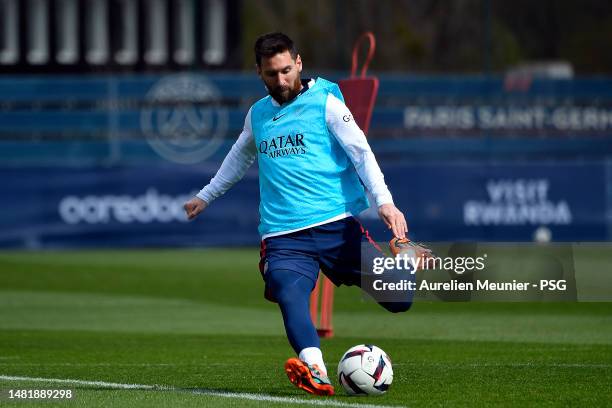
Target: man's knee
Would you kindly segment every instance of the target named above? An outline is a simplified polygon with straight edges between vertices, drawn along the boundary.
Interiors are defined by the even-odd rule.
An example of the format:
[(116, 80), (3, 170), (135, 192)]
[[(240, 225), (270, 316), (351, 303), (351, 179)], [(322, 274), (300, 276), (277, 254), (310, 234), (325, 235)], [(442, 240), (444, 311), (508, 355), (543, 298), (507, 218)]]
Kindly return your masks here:
[(412, 304), (412, 302), (380, 302), (380, 305), (384, 307), (387, 310), (393, 313), (399, 313), (406, 312), (411, 308)]
[(270, 292), (275, 301), (280, 304), (286, 304), (290, 302), (296, 298), (296, 288), (292, 285), (288, 285), (281, 282), (274, 282), (269, 286)]
[(307, 278), (300, 274), (287, 270), (276, 270), (268, 276), (267, 286), (276, 302), (282, 305), (300, 300), (304, 298), (308, 299), (311, 290), (313, 285)]
[(283, 305), (294, 302), (302, 297), (300, 293), (296, 289), (295, 287), (288, 286), (280, 287), (275, 291), (273, 293), (276, 300), (279, 304)]

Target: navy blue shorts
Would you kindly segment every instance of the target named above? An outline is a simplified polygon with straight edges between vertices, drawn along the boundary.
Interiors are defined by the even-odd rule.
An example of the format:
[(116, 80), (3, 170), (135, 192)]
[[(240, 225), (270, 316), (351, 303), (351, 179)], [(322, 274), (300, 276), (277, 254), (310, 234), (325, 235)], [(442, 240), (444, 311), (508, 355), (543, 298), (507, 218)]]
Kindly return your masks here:
[[(370, 237), (368, 233), (358, 220), (353, 217), (343, 219), (285, 235), (267, 238), (261, 242), (261, 251), (260, 270), (264, 279), (273, 270), (289, 270), (302, 274), (316, 283), (320, 269), (337, 286), (342, 285), (360, 285), (362, 274), (361, 268), (362, 260), (362, 250), (365, 249), (368, 257), (384, 256), (380, 248)], [(275, 301), (266, 286), (265, 296), (267, 300)]]

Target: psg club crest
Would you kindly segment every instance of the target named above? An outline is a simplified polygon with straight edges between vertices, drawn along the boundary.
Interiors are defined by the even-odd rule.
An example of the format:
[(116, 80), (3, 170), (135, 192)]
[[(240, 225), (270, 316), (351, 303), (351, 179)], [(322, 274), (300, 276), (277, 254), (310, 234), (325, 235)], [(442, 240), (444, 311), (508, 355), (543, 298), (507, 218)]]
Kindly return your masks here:
[(146, 97), (147, 105), (141, 110), (141, 127), (151, 147), (161, 156), (170, 161), (185, 164), (193, 164), (202, 162), (217, 151), (227, 131), (228, 125), (228, 111), (221, 103), (220, 93), (215, 86), (202, 75), (179, 74), (165, 77), (153, 85)]

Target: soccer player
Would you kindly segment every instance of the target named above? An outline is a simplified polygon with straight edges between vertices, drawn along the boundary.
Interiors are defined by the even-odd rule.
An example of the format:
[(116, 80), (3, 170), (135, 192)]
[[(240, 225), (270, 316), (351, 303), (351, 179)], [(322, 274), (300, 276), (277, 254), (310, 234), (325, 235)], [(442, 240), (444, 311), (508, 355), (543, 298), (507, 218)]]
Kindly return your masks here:
[[(316, 329), (310, 317), (309, 299), (321, 269), (335, 284), (360, 285), (363, 274), (361, 267), (363, 242), (368, 249), (367, 259), (382, 253), (355, 217), (369, 207), (363, 185), (367, 188), (375, 199), (379, 215), (395, 236), (390, 243), (393, 255), (408, 250), (417, 256), (427, 256), (429, 250), (406, 239), (407, 225), (404, 215), (395, 206), (380, 169), (364, 134), (355, 122), (337, 85), (322, 78), (301, 79), (302, 61), (291, 39), (282, 33), (270, 33), (257, 38), (254, 48), (257, 72), (270, 94), (252, 105), (246, 116), (243, 130), (214, 177), (198, 194), (184, 205), (188, 218), (193, 219), (241, 178), (257, 157), (259, 167), (261, 256), (260, 268), (265, 284), (265, 298), (279, 304), (289, 342), (299, 357), (287, 360), (285, 370), (292, 383), (310, 393), (318, 395), (331, 395), (335, 392), (328, 378)], [(394, 313), (409, 310), (412, 296), (400, 301), (378, 301), (382, 306)]]

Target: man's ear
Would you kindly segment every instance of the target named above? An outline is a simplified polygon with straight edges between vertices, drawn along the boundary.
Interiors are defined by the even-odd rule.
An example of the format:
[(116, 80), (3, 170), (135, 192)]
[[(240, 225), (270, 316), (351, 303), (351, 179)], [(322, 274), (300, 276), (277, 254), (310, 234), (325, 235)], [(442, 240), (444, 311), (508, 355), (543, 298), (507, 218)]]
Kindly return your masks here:
[(255, 64), (257, 75), (261, 77), (262, 71), (261, 72), (261, 68), (257, 63)]
[(301, 57), (298, 53), (295, 60), (296, 65), (298, 68), (298, 72), (302, 73), (302, 62)]

